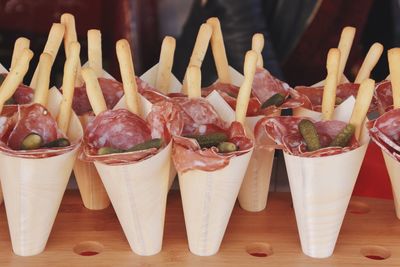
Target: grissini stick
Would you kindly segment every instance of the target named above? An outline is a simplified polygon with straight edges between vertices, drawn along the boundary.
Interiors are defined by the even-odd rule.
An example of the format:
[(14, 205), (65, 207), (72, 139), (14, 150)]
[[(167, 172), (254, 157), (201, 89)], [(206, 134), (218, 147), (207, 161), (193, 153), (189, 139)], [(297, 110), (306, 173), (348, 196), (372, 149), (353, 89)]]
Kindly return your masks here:
[(15, 91), (22, 82), (24, 77), (27, 72), (29, 68), (29, 63), (33, 56), (33, 52), (28, 49), (24, 49), (21, 54), (15, 66), (8, 74), (1, 85), (0, 90), (0, 114), (2, 110), (5, 102), (13, 95)]
[[(59, 23), (53, 23), (53, 24), (50, 30), (46, 44), (44, 48), (43, 52), (46, 53), (50, 54), (52, 57), (52, 64), (53, 64), (61, 44), (64, 36), (65, 29), (64, 25), (63, 25)], [(32, 78), (30, 86), (34, 89), (36, 88), (38, 67), (37, 67)]]
[(116, 42), (116, 51), (120, 69), (123, 85), (127, 107), (128, 110), (137, 115), (141, 117), (141, 109), (139, 96), (136, 82), (136, 78), (134, 68), (129, 42), (125, 39), (122, 39)]
[(367, 78), (361, 82), (357, 95), (356, 102), (354, 106), (353, 111), (349, 123), (355, 127), (355, 136), (357, 140), (359, 140), (361, 133), (364, 121), (366, 117), (371, 101), (373, 97), (375, 85), (375, 81), (371, 79)]
[(207, 20), (207, 24), (211, 25), (213, 30), (211, 38), (211, 46), (215, 63), (217, 70), (219, 81), (222, 83), (229, 84), (231, 83), (231, 79), (229, 71), (229, 66), (226, 54), (223, 37), (220, 22), (217, 17), (212, 17)]
[(377, 63), (383, 52), (383, 45), (379, 43), (374, 43), (370, 48), (360, 68), (355, 80), (355, 83), (360, 83), (364, 80), (369, 78), (371, 73), (371, 72)]
[(107, 106), (100, 86), (95, 72), (91, 67), (87, 67), (82, 69), (82, 76), (84, 80), (85, 81), (87, 94), (92, 108), (96, 116), (102, 112), (107, 110)]
[(38, 64), (38, 69), (37, 84), (36, 89), (34, 92), (34, 97), (33, 102), (36, 103), (41, 104), (41, 105), (46, 107), (48, 98), (48, 93), (50, 81), (50, 77), (52, 65), (53, 60), (51, 55), (47, 53), (42, 53)]
[(72, 109), (72, 104), (74, 92), (75, 84), (74, 84), (78, 66), (79, 62), (80, 44), (77, 42), (71, 42), (69, 49), (69, 55), (65, 62), (64, 69), (64, 73), (62, 87), (63, 95), (60, 107), (60, 111), (57, 118), (57, 122), (59, 127), (62, 132), (66, 134), (68, 130)]
[(201, 71), (199, 67), (197, 66), (189, 66), (187, 72), (188, 92), (188, 98), (193, 99), (197, 98), (201, 98)]
[(252, 50), (256, 52), (258, 56), (257, 65), (258, 68), (263, 68), (263, 60), (262, 51), (264, 47), (264, 43), (265, 43), (263, 34), (259, 33), (257, 33), (253, 35), (252, 40)]
[(331, 48), (328, 53), (326, 66), (327, 70), (327, 76), (325, 82), (323, 94), (322, 105), (322, 120), (332, 120), (333, 112), (335, 107), (336, 91), (338, 80), (337, 78), (338, 76), (340, 61), (341, 54), (340, 50), (336, 48)]
[(389, 50), (388, 51), (388, 58), (390, 74), (390, 78), (392, 86), (393, 102), (394, 109), (400, 108), (400, 55), (400, 48), (394, 48)]
[(158, 90), (165, 94), (170, 93), (168, 92), (170, 85), (172, 72), (171, 74), (172, 69), (176, 44), (175, 38), (168, 36), (166, 36), (163, 41), (161, 48), (160, 56), (157, 74), (155, 86)]
[(22, 37), (19, 37), (15, 42), (13, 51), (11, 64), (10, 69), (11, 70), (16, 64), (21, 54), (24, 49), (29, 49), (30, 45), (30, 40), (26, 38)]
[(237, 98), (236, 109), (236, 121), (240, 122), (244, 126), (249, 101), (253, 82), (254, 77), (258, 58), (257, 53), (251, 50), (246, 53), (245, 57), (244, 66), (244, 80), (240, 88), (239, 93)]
[[(75, 18), (72, 14), (68, 13), (63, 13), (60, 18), (61, 24), (65, 25), (64, 45), (65, 53), (67, 58), (70, 52), (70, 44), (73, 42), (78, 42), (76, 28), (75, 22)], [(79, 62), (76, 76), (75, 77), (75, 84), (76, 86), (80, 86), (84, 83), (83, 82), (81, 75), (81, 62), (79, 57)]]
[(348, 27), (350, 26), (343, 28), (338, 46), (339, 51), (340, 49), (340, 63), (338, 73), (338, 84), (340, 84), (341, 80), (342, 80), (344, 71), (352, 45), (356, 31), (357, 30), (353, 27)]
[(102, 77), (103, 73), (102, 56), (101, 32), (100, 31), (95, 29), (92, 29), (87, 32), (88, 44), (88, 60), (89, 66), (95, 73), (97, 77)]
[[(200, 68), (201, 68), (201, 66), (208, 48), (212, 33), (212, 28), (209, 24), (203, 23), (200, 27), (195, 43), (190, 59), (188, 67), (189, 66), (196, 66)], [(185, 74), (183, 82), (183, 86), (182, 91), (183, 93), (187, 94), (187, 87), (186, 74)]]

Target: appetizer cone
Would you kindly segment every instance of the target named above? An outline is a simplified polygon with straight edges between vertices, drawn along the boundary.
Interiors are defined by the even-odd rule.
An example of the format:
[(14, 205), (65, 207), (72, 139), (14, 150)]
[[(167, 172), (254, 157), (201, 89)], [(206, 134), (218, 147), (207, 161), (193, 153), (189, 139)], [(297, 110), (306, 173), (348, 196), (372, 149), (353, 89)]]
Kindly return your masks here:
[[(90, 68), (81, 70), (86, 83), (89, 99), (96, 117), (87, 127), (85, 135), (85, 158), (94, 162), (132, 250), (139, 255), (146, 256), (157, 254), (161, 250), (162, 244), (165, 213), (171, 157), (171, 141), (166, 140), (164, 133), (160, 136), (169, 143), (156, 147), (143, 148), (138, 151), (124, 150), (120, 152), (107, 152), (102, 154), (100, 149), (105, 147), (97, 147), (95, 143), (102, 142), (100, 136), (105, 136), (105, 142), (110, 142), (110, 147), (117, 149), (123, 149), (119, 147), (112, 147), (123, 139), (128, 141), (119, 146), (130, 146), (135, 139), (132, 127), (136, 127), (135, 134), (141, 135), (139, 127), (146, 127), (145, 133), (151, 138), (160, 138), (153, 136), (153, 128), (147, 129), (146, 124), (140, 117), (146, 117), (147, 121), (152, 114), (146, 107), (146, 101), (138, 94), (130, 48), (127, 40), (119, 40), (116, 45), (125, 95), (125, 103), (120, 102), (112, 111), (107, 109), (101, 90), (94, 73)], [(107, 120), (107, 134), (97, 132), (102, 126), (103, 120)], [(112, 130), (116, 127), (129, 127), (122, 130)], [(114, 128), (110, 125), (119, 123)], [(119, 137), (112, 139), (114, 135), (119, 135)]]
[[(249, 161), (252, 153), (253, 147), (240, 151), (231, 152), (231, 156), (214, 155), (211, 148), (195, 152), (183, 147), (181, 142), (186, 142), (192, 139), (180, 139), (179, 144), (174, 145), (174, 151), (173, 156), (178, 172), (179, 181), (184, 213), (187, 236), (188, 236), (189, 248), (192, 253), (200, 256), (209, 256), (218, 252), (221, 243), (233, 208)], [(250, 51), (246, 54), (245, 67), (245, 78), (240, 91), (236, 112), (236, 121), (231, 124), (231, 127), (235, 126), (244, 125), (247, 107), (254, 75), (257, 56), (255, 52)], [(188, 82), (189, 98), (196, 98), (200, 97), (200, 71), (198, 67), (189, 67), (187, 76)], [(187, 156), (182, 155), (177, 149), (185, 151), (184, 153), (193, 153), (193, 157), (200, 156), (204, 153), (211, 153), (213, 158), (201, 157), (205, 162), (195, 166), (187, 162)], [(228, 161), (224, 164), (220, 161), (214, 161), (215, 157), (223, 159)], [(190, 74), (194, 72), (199, 74), (195, 75)], [(196, 142), (195, 146), (200, 145)], [(217, 106), (214, 107), (218, 110)]]
[[(60, 131), (56, 136), (64, 135), (69, 139), (68, 144), (53, 149), (49, 142), (39, 149), (31, 148), (24, 148), (22, 143), (22, 150), (15, 150), (3, 145), (1, 146), (0, 161), (1, 165), (0, 174), (13, 250), (15, 254), (22, 256), (29, 256), (41, 253), (45, 247), (72, 170), (83, 133), (78, 119), (68, 107), (69, 97), (67, 93), (62, 96), (56, 88), (48, 90), (51, 65), (51, 55), (44, 53), (41, 57), (39, 65), (35, 95), (34, 104), (18, 107), (18, 112), (25, 110), (39, 110), (41, 116), (45, 116), (46, 126), (49, 122)], [(68, 92), (67, 76), (73, 76), (76, 60), (79, 56), (79, 44), (75, 43), (71, 58), (66, 60), (65, 73), (63, 85), (64, 91)], [(19, 65), (25, 56), (23, 54), (16, 65), (7, 77), (12, 76), (14, 70), (21, 73), (26, 73), (20, 70)], [(18, 122), (10, 136), (9, 143), (12, 135), (16, 136), (18, 128), (22, 122)], [(64, 127), (56, 127), (62, 125), (60, 122), (65, 122)], [(57, 124), (52, 118), (58, 118)], [(34, 118), (32, 114), (27, 120)], [(23, 140), (27, 140), (28, 134)], [(48, 102), (47, 109), (44, 108)]]
[[(341, 226), (369, 141), (364, 121), (373, 95), (374, 81), (369, 79), (362, 82), (356, 101), (351, 96), (345, 104), (337, 108), (337, 113), (333, 112), (335, 101), (335, 94), (340, 54), (338, 49), (331, 49), (328, 55), (327, 67), (328, 73), (325, 84), (322, 111), (323, 120), (314, 124), (315, 126), (305, 128), (303, 122), (312, 124), (309, 119), (294, 117), (265, 118), (267, 133), (279, 144), (283, 147), (285, 160), (296, 218), (303, 253), (311, 257), (318, 258), (329, 257), (333, 252)], [(310, 142), (308, 137), (313, 136), (317, 131), (316, 138)], [(311, 147), (316, 145), (317, 149)]]
[(398, 145), (398, 126), (400, 102), (400, 68), (399, 64), (400, 58), (400, 48), (393, 48), (388, 51), (388, 58), (390, 73), (390, 81), (384, 83), (386, 88), (377, 89), (376, 93), (379, 93), (378, 90), (383, 90), (387, 91), (384, 95), (380, 95), (385, 99), (378, 98), (378, 102), (382, 102), (386, 99), (386, 103), (388, 103), (382, 111), (383, 114), (374, 122), (370, 132), (372, 139), (377, 145), (381, 147), (385, 163), (390, 177), (397, 219), (400, 219), (400, 161), (400, 153)]

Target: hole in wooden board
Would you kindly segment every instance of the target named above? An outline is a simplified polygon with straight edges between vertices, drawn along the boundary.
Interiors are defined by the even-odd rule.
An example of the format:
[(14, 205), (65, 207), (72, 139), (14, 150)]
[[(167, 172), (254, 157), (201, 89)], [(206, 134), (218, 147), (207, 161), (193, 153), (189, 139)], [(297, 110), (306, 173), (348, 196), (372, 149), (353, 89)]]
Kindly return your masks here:
[(348, 212), (355, 214), (365, 214), (371, 211), (369, 205), (363, 202), (359, 201), (350, 201), (348, 208)]
[(74, 253), (75, 253), (82, 256), (92, 256), (96, 255), (100, 253), (104, 250), (104, 246), (100, 243), (95, 241), (85, 241), (76, 245), (73, 249)]
[(251, 244), (246, 247), (246, 252), (250, 255), (256, 257), (267, 257), (272, 255), (273, 254), (273, 250), (271, 245), (267, 243), (256, 242)]
[(365, 246), (361, 248), (360, 253), (365, 257), (374, 260), (384, 260), (390, 257), (391, 256), (391, 252), (387, 249), (385, 247), (379, 246)]

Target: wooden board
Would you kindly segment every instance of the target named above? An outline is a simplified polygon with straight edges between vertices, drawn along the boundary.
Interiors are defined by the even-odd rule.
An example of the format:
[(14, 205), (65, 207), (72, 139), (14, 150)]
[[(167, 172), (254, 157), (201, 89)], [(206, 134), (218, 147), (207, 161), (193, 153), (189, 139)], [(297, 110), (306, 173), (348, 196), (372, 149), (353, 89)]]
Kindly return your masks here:
[[(0, 266), (162, 266), (258, 266), (262, 265), (279, 266), (400, 266), (400, 221), (395, 218), (393, 201), (357, 197), (353, 198), (345, 219), (333, 257), (320, 260), (310, 258), (302, 254), (299, 242), (294, 214), (289, 193), (271, 193), (266, 210), (258, 213), (246, 212), (236, 205), (219, 253), (210, 257), (200, 257), (192, 255), (188, 250), (180, 196), (176, 191), (169, 194), (164, 239), (163, 251), (156, 256), (142, 257), (135, 255), (130, 249), (112, 208), (100, 211), (91, 211), (83, 207), (78, 191), (68, 191), (65, 195), (45, 252), (37, 256), (29, 257), (17, 257), (12, 252), (4, 208), (0, 207)], [(385, 256), (385, 249), (391, 256), (384, 260), (375, 260), (364, 257), (361, 253), (378, 256)], [(78, 252), (85, 251), (103, 250), (98, 254), (93, 256), (82, 256), (74, 253), (74, 247)], [(257, 257), (249, 255), (246, 249), (261, 256), (266, 253), (268, 257)], [(95, 242), (76, 247), (80, 242), (93, 241)], [(372, 246), (381, 246), (381, 249)]]

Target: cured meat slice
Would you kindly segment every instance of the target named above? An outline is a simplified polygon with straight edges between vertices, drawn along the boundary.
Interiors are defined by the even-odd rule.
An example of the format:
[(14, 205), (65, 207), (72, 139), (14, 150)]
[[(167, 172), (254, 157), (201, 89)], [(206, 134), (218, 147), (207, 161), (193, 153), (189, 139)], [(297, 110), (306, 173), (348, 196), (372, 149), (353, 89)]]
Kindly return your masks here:
[(400, 109), (395, 109), (387, 112), (378, 118), (373, 122), (372, 126), (369, 131), (372, 139), (376, 144), (391, 155), (398, 160), (400, 160)]
[(238, 151), (227, 153), (218, 153), (218, 149), (215, 147), (205, 149), (201, 149), (199, 145), (195, 139), (186, 138), (181, 136), (173, 136), (174, 142), (172, 155), (175, 166), (178, 172), (184, 172), (196, 169), (206, 171), (214, 171), (222, 168), (228, 165), (231, 158), (249, 152), (253, 146), (253, 141), (247, 137), (246, 138), (245, 132), (241, 124), (237, 122), (233, 122), (227, 131), (229, 138), (229, 142), (233, 143), (238, 147)]
[[(17, 104), (28, 104), (32, 102), (33, 98), (33, 90), (32, 88), (22, 84), (20, 84), (12, 97), (14, 103)], [(1, 74), (0, 75), (0, 84), (2, 83), (7, 74), (5, 73)]]
[(339, 154), (359, 147), (357, 140), (353, 137), (345, 148), (338, 147), (327, 147), (330, 143), (344, 128), (347, 124), (345, 122), (337, 121), (323, 121), (314, 123), (319, 136), (322, 148), (318, 150), (310, 152), (307, 151), (307, 147), (298, 129), (298, 125), (301, 120), (310, 118), (300, 117), (275, 117), (273, 118), (263, 118), (256, 124), (255, 131), (255, 137), (258, 142), (262, 142), (267, 136), (276, 142), (279, 148), (283, 149), (288, 153), (296, 156), (311, 157), (319, 157)]
[(42, 137), (44, 143), (48, 143), (60, 138), (65, 138), (65, 136), (59, 129), (55, 120), (51, 115), (46, 108), (39, 104), (32, 104), (30, 105), (24, 105), (12, 106), (4, 109), (0, 118), (0, 135), (1, 141), (0, 146), (0, 150), (6, 153), (28, 158), (38, 158), (49, 157), (57, 155), (73, 149), (78, 145), (80, 141), (72, 144), (66, 147), (42, 148), (31, 150), (21, 150), (21, 144), (25, 137), (32, 133), (36, 133)]
[[(115, 80), (104, 78), (99, 78), (98, 80), (108, 108), (111, 109), (115, 106), (123, 95), (124, 94), (122, 84)], [(82, 115), (92, 110), (86, 91), (85, 85), (80, 87), (76, 87), (74, 91), (74, 97), (72, 106), (77, 115)]]
[(223, 131), (230, 126), (220, 118), (216, 111), (210, 103), (206, 100), (201, 98), (197, 99), (190, 99), (186, 97), (175, 97), (170, 100), (175, 104), (179, 106), (184, 125), (182, 135), (202, 135), (215, 132), (219, 132)]
[(375, 92), (375, 96), (377, 103), (379, 112), (382, 114), (389, 110), (393, 109), (393, 103), (392, 86), (390, 81), (385, 80), (380, 83), (379, 82), (376, 86)]
[(146, 82), (139, 77), (136, 77), (136, 81), (138, 89), (138, 92), (143, 96), (149, 101), (154, 104), (155, 103), (168, 99), (169, 98), (151, 86)]

